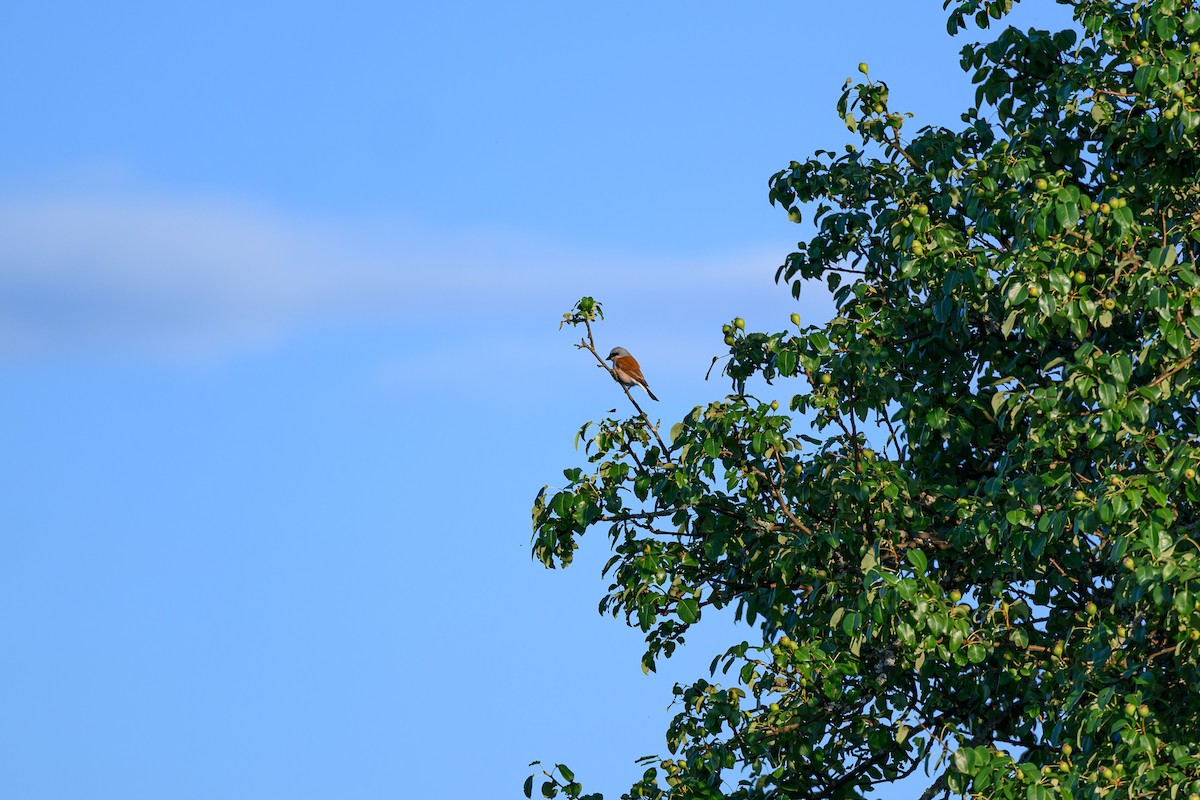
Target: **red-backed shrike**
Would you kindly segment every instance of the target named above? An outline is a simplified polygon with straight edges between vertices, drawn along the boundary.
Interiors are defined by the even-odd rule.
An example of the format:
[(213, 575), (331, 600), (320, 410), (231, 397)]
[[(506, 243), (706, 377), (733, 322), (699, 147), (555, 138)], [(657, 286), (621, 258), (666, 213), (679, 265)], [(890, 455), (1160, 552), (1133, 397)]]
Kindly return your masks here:
[(659, 401), (650, 389), (639, 365), (635, 358), (623, 347), (614, 347), (606, 359), (613, 361), (613, 370), (619, 383), (627, 388), (637, 385), (641, 386), (652, 400)]

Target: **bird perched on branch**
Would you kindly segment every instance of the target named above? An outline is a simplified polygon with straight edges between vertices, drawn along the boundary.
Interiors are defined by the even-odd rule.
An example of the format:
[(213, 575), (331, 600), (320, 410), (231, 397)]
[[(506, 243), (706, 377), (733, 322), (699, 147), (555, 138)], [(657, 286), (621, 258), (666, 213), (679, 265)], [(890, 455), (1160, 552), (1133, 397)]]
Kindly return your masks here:
[(614, 347), (606, 359), (613, 361), (613, 370), (619, 383), (627, 389), (636, 385), (641, 386), (652, 400), (659, 401), (650, 389), (637, 360), (623, 347)]

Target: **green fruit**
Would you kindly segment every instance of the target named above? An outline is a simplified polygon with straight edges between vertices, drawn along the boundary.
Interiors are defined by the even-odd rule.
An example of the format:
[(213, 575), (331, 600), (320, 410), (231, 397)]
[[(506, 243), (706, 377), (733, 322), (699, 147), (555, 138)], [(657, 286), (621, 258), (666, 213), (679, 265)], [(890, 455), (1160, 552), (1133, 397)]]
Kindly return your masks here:
[(1143, 703), (1138, 707), (1137, 712), (1139, 716), (1144, 719), (1149, 717), (1151, 712), (1150, 711), (1149, 706)]
[(858, 70), (864, 75), (868, 73), (868, 64), (865, 62), (860, 62), (858, 65)]
[(1132, 571), (1135, 567), (1135, 563), (1131, 556), (1126, 556), (1123, 560), (1123, 566), (1127, 569)]
[(1196, 475), (1195, 469), (1189, 468), (1183, 472), (1184, 478), (1190, 481), (1194, 479)]
[(1049, 186), (1048, 182), (1045, 178), (1040, 178), (1035, 181), (1036, 188), (1040, 191), (1046, 191)]
[(923, 217), (927, 217), (929, 213), (929, 208), (926, 204), (922, 203), (916, 207), (916, 212), (918, 216)]
[(912, 247), (912, 251), (915, 256), (920, 256), (924, 254), (925, 250), (924, 245), (918, 241), (914, 241)]
[(1200, 629), (1191, 629), (1188, 634), (1189, 638), (1193, 641), (1200, 640)]
[(962, 592), (956, 589), (951, 591), (949, 597), (952, 602), (957, 604), (961, 599), (962, 597)]
[(1028, 293), (1030, 297), (1035, 299), (1040, 296), (1040, 288), (1036, 285), (1031, 285), (1028, 289)]
[[(1200, 53), (1200, 42), (1192, 41), (1189, 46), (1189, 52), (1194, 55)], [(1200, 800), (1200, 798), (1197, 799)]]
[(883, 104), (878, 103), (874, 104), (872, 111), (877, 114), (882, 114), (884, 110)]
[(1102, 215), (1110, 213), (1111, 208), (1108, 202), (1102, 202), (1099, 207), (1099, 211)]
[(779, 404), (777, 400), (773, 400), (770, 405), (772, 411), (778, 411), (779, 407)]
[(1064, 646), (1062, 642), (1058, 640), (1053, 646), (1052, 651), (1053, 655), (1057, 658), (1061, 658), (1064, 652)]
[(1102, 306), (1104, 310), (1110, 311), (1114, 310), (1116, 306), (1116, 302), (1111, 298), (1107, 298), (1102, 302)]
[(1087, 496), (1084, 491), (1080, 490), (1076, 490), (1074, 493), (1074, 498), (1077, 502), (1081, 502), (1085, 500)]
[(1112, 769), (1106, 766), (1100, 770), (1100, 774), (1103, 779), (1107, 781), (1111, 781), (1114, 777), (1114, 773)]
[(731, 335), (727, 335), (724, 337), (724, 341), (727, 345), (732, 346), (736, 343), (736, 339)]
[(794, 325), (799, 326), (801, 323), (801, 316), (797, 313), (792, 313), (790, 316), (790, 320)]
[(1061, 752), (1064, 757), (1069, 757), (1073, 751), (1073, 746), (1069, 743), (1064, 743), (1061, 747)]
[(1087, 280), (1087, 274), (1081, 271), (1074, 272), (1072, 277), (1075, 284), (1078, 285), (1083, 285)]
[(794, 210), (788, 211), (788, 219), (792, 222), (798, 224), (801, 222), (801, 216), (798, 210)]
[(1143, 65), (1143, 60), (1140, 54), (1135, 54), (1131, 60), (1131, 64), (1135, 67), (1139, 67)]
[(1098, 612), (1098, 608), (1095, 602), (1089, 602), (1085, 608), (1086, 613), (1090, 616), (1095, 616)]
[(744, 331), (745, 327), (745, 322), (743, 318), (739, 317), (734, 319), (734, 326), (739, 330)]
[(892, 114), (888, 120), (888, 124), (893, 128), (899, 130), (903, 125), (903, 117), (898, 114)]
[(822, 374), (820, 378), (820, 382), (824, 385), (829, 385), (832, 381), (832, 377), (828, 374)]
[(1124, 712), (1126, 716), (1134, 716), (1137, 712), (1137, 707), (1131, 702), (1127, 702), (1124, 706)]

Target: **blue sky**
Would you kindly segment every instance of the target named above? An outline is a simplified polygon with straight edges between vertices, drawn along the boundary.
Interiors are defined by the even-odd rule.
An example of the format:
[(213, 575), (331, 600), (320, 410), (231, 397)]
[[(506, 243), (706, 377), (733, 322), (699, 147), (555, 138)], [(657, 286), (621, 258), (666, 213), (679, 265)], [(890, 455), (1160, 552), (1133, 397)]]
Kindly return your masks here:
[[(329, 7), (274, 3), (23, 3), (4, 10), (0, 71), (0, 418), (3, 429), (0, 583), (0, 753), (0, 796), (15, 798), (234, 798), (517, 797), (531, 759), (569, 762), (588, 788), (616, 795), (640, 774), (634, 758), (662, 750), (672, 682), (696, 677), (737, 632), (709, 630), (654, 677), (641, 675), (639, 634), (597, 614), (605, 540), (597, 534), (571, 571), (547, 573), (529, 559), (529, 509), (535, 492), (582, 458), (571, 446), (578, 425), (620, 406), (624, 396), (576, 351), (557, 320), (582, 293), (602, 299), (609, 318), (599, 329), (600, 346), (625, 345), (641, 360), (667, 424), (729, 389), (703, 373), (722, 348), (720, 324), (740, 314), (751, 328), (782, 330), (793, 309), (816, 321), (830, 309), (819, 288), (795, 303), (771, 278), (802, 231), (766, 202), (766, 179), (790, 160), (849, 141), (833, 109), (843, 81), (863, 59), (919, 123), (953, 124), (972, 94), (938, 3), (845, 3), (361, 3)], [(1064, 15), (1044, 1), (1019, 12), (1019, 24), (1052, 24)]]

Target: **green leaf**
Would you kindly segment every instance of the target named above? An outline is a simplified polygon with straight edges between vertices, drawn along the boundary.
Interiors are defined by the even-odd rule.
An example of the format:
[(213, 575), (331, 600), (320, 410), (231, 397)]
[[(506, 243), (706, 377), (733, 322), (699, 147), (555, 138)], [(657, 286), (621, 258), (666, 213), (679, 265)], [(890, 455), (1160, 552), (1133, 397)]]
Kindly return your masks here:
[(796, 356), (791, 350), (783, 350), (776, 354), (776, 366), (780, 374), (785, 377), (794, 375), (797, 361)]
[(920, 550), (915, 548), (911, 548), (906, 551), (907, 559), (915, 569), (918, 574), (924, 574), (928, 567), (926, 555)]
[(1132, 375), (1132, 361), (1127, 355), (1120, 353), (1113, 357), (1110, 363), (1110, 373), (1117, 382), (1122, 385), (1128, 383)]
[(689, 597), (678, 601), (676, 610), (679, 617), (683, 623), (690, 624), (697, 622), (700, 615), (699, 606), (697, 600)]

